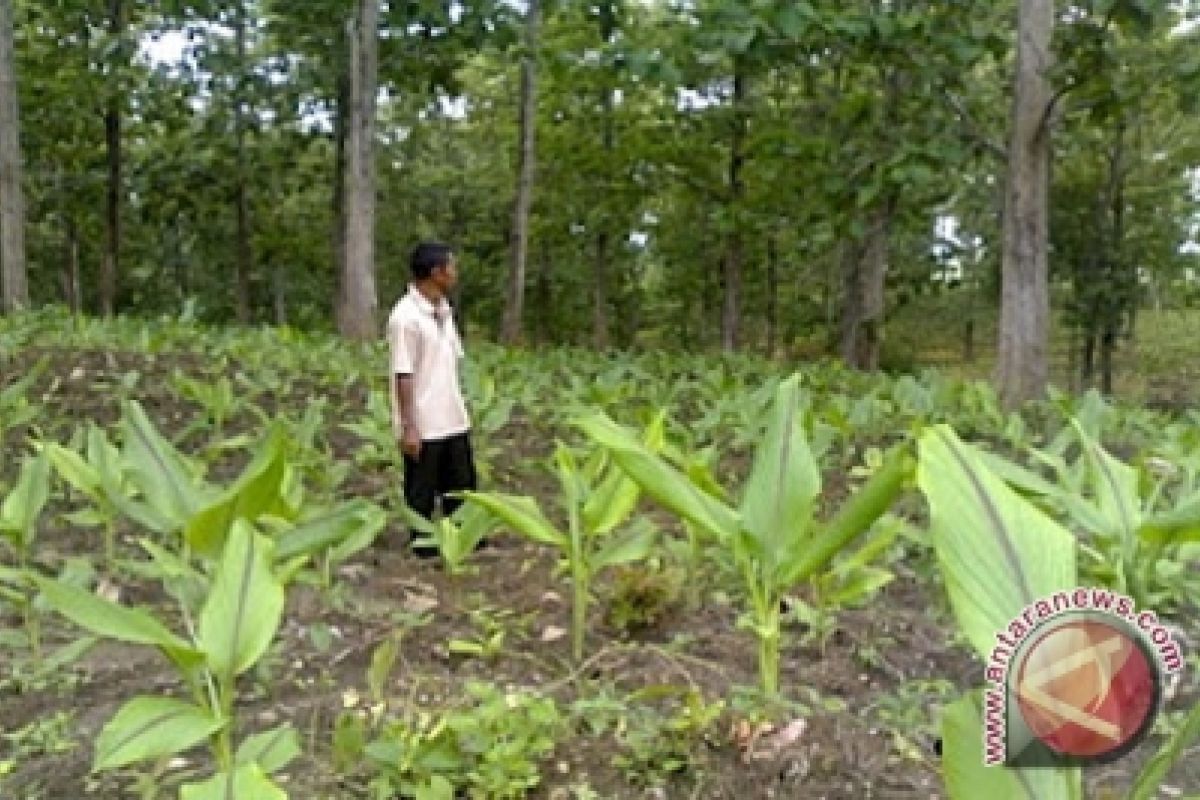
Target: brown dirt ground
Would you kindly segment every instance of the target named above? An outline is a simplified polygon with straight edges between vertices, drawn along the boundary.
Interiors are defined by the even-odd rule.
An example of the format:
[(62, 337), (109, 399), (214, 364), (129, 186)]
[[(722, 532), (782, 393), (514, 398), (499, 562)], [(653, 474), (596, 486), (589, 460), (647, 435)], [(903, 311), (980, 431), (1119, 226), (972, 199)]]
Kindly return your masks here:
[[(547, 551), (503, 534), (475, 559), (476, 573), (455, 577), (406, 553), (398, 530), (390, 529), (371, 549), (340, 569), (336, 602), (311, 586), (290, 588), (286, 619), (264, 669), (243, 679), (242, 719), (250, 730), (290, 721), (303, 733), (305, 755), (284, 772), (291, 798), (366, 798), (361, 774), (335, 774), (331, 766), (331, 730), (348, 690), (367, 696), (365, 675), (374, 646), (398, 630), (397, 611), (428, 605), (429, 623), (404, 629), (400, 659), (390, 678), (395, 708), (432, 708), (461, 695), (461, 683), (472, 677), (549, 694), (565, 705), (601, 685), (627, 691), (653, 684), (694, 685), (708, 701), (729, 700), (733, 687), (756, 684), (753, 637), (734, 626), (738, 610), (713, 591), (697, 613), (673, 606), (657, 624), (630, 637), (606, 623), (597, 603), (583, 666), (570, 665), (567, 638), (543, 642), (541, 634), (551, 627), (569, 628), (568, 586), (553, 574), (553, 557)], [(932, 798), (942, 796), (934, 729), (937, 708), (914, 705), (886, 716), (881, 712), (906, 682), (944, 680), (960, 691), (981, 681), (982, 669), (966, 651), (947, 642), (949, 618), (940, 589), (930, 584), (927, 557), (914, 551), (911, 563), (894, 564), (898, 576), (868, 608), (842, 612), (823, 649), (792, 628), (783, 653), (781, 685), (789, 697), (809, 704), (805, 733), (771, 758), (746, 760), (731, 734), (737, 715), (730, 709), (695, 748), (690, 769), (657, 787), (637, 786), (611, 763), (618, 746), (609, 736), (565, 735), (543, 769), (543, 783), (530, 797), (568, 800), (568, 787), (586, 780), (601, 798)], [(90, 774), (91, 741), (122, 702), (138, 692), (170, 693), (177, 685), (166, 661), (147, 649), (104, 643), (55, 679), (26, 687), (0, 673), (0, 732), (9, 732), (63, 710), (74, 714), (68, 731), (75, 745), (66, 753), (13, 752), (16, 743), (0, 739), (0, 760), (20, 754), (14, 771), (0, 785), (4, 800), (132, 797), (130, 773)], [(197, 355), (147, 357), (103, 352), (41, 351), (20, 353), (5, 365), (2, 386), (46, 353), (53, 363), (32, 392), (48, 412), (31, 426), (46, 437), (64, 441), (75, 424), (90, 419), (109, 426), (118, 418), (114, 397), (92, 384), (133, 368), (143, 373), (136, 395), (163, 431), (180, 430), (199, 410), (173, 396), (166, 378), (175, 367), (197, 375), (207, 362)], [(509, 611), (505, 648), (492, 662), (448, 654), (447, 640), (471, 635), (470, 612), (483, 606)], [(552, 480), (527, 465), (548, 450), (545, 433), (518, 419), (504, 434), (523, 491), (545, 498), (554, 492)], [(68, 505), (59, 496), (48, 510), (39, 561), (52, 569), (67, 555), (99, 553), (100, 537), (57, 520)], [(1089, 797), (1119, 797), (1133, 770), (1150, 752), (1149, 744), (1117, 764), (1089, 773)], [(392, 472), (379, 468), (354, 472), (341, 492), (386, 502), (396, 481)], [(118, 579), (124, 600), (163, 607), (165, 599), (155, 586)], [(1185, 791), (1200, 792), (1200, 757), (1183, 760), (1167, 782)], [(3, 443), (9, 473), (29, 430), (9, 430)], [(352, 434), (330, 431), (332, 450), (340, 458), (350, 457), (357, 445)], [(47, 619), (49, 646), (69, 641), (74, 633), (59, 620)], [(365, 390), (359, 386), (334, 398), (340, 409), (361, 409)], [(324, 387), (306, 386), (290, 397), (258, 398), (263, 405), (297, 403)], [(328, 649), (317, 648), (309, 632), (318, 623), (336, 632)], [(210, 470), (210, 478), (226, 480), (240, 467), (235, 458)], [(1197, 701), (1194, 678), (1174, 707)], [(233, 419), (229, 431), (250, 427), (252, 419)], [(0, 619), (0, 630), (20, 624), (12, 615)], [(193, 767), (204, 768), (204, 755), (188, 754)], [(841, 701), (844, 711), (825, 710), (825, 701)], [(126, 529), (124, 550), (135, 552)]]

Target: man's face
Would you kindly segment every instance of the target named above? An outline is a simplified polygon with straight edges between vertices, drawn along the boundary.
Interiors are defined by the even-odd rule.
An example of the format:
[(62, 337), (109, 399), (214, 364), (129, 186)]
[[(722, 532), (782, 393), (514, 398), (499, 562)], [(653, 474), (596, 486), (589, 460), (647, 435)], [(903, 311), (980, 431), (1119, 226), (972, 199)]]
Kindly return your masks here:
[(437, 267), (432, 271), (431, 276), (442, 291), (446, 293), (450, 292), (457, 284), (458, 280), (458, 270), (456, 258), (451, 256), (445, 265)]

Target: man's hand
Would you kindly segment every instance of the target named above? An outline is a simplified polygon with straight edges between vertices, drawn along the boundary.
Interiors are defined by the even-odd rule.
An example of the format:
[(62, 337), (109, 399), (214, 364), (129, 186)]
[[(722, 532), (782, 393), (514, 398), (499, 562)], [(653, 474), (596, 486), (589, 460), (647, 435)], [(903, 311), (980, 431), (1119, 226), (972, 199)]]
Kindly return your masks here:
[(413, 459), (419, 458), (421, 447), (421, 439), (419, 433), (413, 425), (405, 425), (403, 431), (400, 444), (403, 453)]

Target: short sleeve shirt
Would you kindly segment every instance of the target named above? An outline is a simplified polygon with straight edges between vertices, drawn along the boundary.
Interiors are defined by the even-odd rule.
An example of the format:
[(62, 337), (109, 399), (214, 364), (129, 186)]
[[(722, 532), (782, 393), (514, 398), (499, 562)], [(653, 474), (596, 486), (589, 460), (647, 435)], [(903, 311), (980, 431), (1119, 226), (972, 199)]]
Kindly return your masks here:
[(389, 381), (393, 429), (398, 438), (402, 432), (402, 421), (395, 375), (411, 375), (413, 380), (414, 421), (422, 440), (428, 441), (442, 439), (469, 431), (470, 422), (460, 388), (458, 373), (458, 361), (463, 355), (463, 349), (450, 306), (443, 297), (436, 306), (414, 287), (410, 286), (408, 292), (393, 308), (387, 324), (390, 364)]

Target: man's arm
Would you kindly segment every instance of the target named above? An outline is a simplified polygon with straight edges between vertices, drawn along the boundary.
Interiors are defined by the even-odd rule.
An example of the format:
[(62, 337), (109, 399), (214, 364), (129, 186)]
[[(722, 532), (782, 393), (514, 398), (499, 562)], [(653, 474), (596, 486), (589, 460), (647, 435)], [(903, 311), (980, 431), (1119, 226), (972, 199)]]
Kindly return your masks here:
[(413, 458), (418, 458), (422, 441), (415, 420), (415, 402), (413, 396), (413, 376), (409, 374), (402, 374), (396, 373), (394, 378), (399, 407), (402, 430), (400, 440), (401, 451)]

